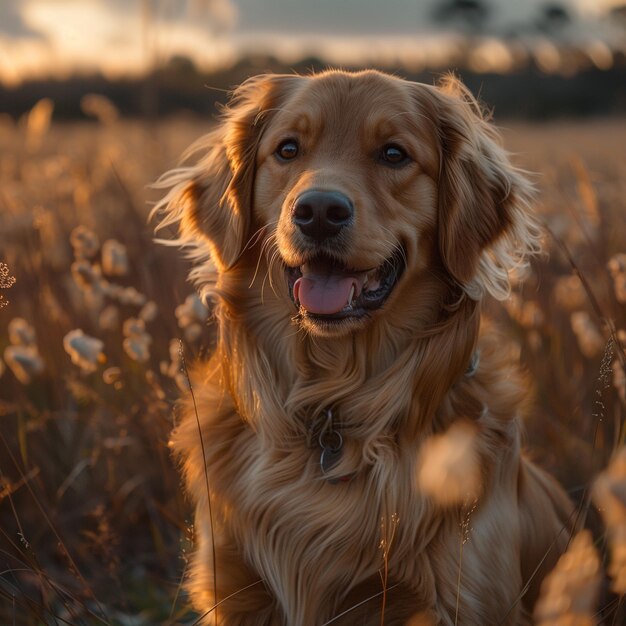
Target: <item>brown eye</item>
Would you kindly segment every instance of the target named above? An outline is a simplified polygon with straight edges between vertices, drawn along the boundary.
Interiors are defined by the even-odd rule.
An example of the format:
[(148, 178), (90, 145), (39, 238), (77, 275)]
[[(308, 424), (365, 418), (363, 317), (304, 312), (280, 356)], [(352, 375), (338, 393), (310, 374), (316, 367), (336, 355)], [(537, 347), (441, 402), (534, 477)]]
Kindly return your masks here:
[(286, 161), (294, 159), (298, 155), (299, 147), (297, 142), (293, 139), (289, 139), (282, 142), (278, 147), (275, 153), (279, 159)]
[(390, 144), (383, 147), (381, 153), (381, 160), (386, 164), (395, 166), (404, 164), (409, 158), (405, 150), (394, 144)]

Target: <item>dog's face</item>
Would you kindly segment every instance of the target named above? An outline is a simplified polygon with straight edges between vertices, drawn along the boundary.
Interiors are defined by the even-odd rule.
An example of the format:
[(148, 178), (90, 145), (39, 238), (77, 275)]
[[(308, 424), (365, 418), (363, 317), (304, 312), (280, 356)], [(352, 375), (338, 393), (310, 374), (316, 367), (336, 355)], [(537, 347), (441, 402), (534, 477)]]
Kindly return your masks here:
[(277, 248), (284, 263), (290, 298), (299, 311), (298, 321), (309, 331), (319, 335), (353, 332), (377, 315), (393, 295), (407, 268), (415, 271), (428, 263), (436, 230), (436, 176), (438, 168), (434, 125), (420, 123), (408, 83), (373, 73), (357, 78), (341, 74), (332, 74), (321, 80), (304, 80), (294, 86), (268, 125), (259, 144), (254, 189), (254, 212), (260, 224), (275, 225)]
[(477, 299), (486, 291), (501, 296), (508, 286), (508, 270), (534, 247), (537, 232), (526, 210), (530, 187), (498, 145), (494, 131), (482, 118), (472, 98), (455, 80), (440, 88), (410, 82), (372, 71), (358, 73), (330, 72), (315, 76), (269, 76), (252, 79), (239, 88), (220, 128), (209, 139), (209, 153), (174, 190), (181, 208), (171, 209), (169, 221), (180, 221), (186, 240), (207, 239), (220, 273), (229, 272), (261, 238), (271, 246), (256, 245), (282, 264), (280, 278), (284, 288), (275, 291), (296, 322), (315, 336), (339, 336), (359, 331), (405, 301), (420, 297), (420, 281), (434, 276), (449, 289)]

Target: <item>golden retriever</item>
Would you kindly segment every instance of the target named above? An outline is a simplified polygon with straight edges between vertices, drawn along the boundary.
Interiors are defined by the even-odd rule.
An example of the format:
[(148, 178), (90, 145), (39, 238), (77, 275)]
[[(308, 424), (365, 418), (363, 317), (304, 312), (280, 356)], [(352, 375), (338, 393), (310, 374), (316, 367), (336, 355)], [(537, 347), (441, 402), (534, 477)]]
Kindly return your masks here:
[(433, 87), (375, 72), (328, 71), (314, 76), (267, 75), (251, 78), (237, 89), (218, 126), (196, 146), (197, 163), (166, 173), (160, 184), (170, 191), (156, 207), (164, 225), (174, 224), (195, 263), (191, 276), (213, 300), (218, 337), (213, 357), (193, 370), (191, 390), (170, 443), (183, 464), (186, 487), (195, 507), (196, 546), (187, 586), (204, 624), (319, 626), (326, 624), (462, 624), (467, 625), (528, 624), (541, 580), (565, 547), (571, 506), (560, 486), (521, 455), (521, 419), (528, 387), (509, 351), (479, 317), (484, 296), (507, 297), (510, 278), (539, 247), (540, 230), (529, 208), (533, 186), (511, 162), (471, 95), (452, 77)]

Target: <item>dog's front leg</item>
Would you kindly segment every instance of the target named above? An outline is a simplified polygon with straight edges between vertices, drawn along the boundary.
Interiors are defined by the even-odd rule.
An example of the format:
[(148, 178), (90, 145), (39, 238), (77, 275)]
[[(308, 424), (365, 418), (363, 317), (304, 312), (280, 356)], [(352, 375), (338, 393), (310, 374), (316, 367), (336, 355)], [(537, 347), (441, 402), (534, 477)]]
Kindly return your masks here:
[[(224, 625), (231, 626), (282, 626), (284, 621), (276, 602), (267, 589), (261, 577), (246, 563), (241, 551), (226, 528), (216, 529), (212, 536), (210, 523), (199, 509), (196, 515), (197, 550), (192, 558), (189, 580), (187, 587), (195, 608), (200, 613), (202, 626)], [(215, 544), (215, 559), (213, 559), (213, 544)]]

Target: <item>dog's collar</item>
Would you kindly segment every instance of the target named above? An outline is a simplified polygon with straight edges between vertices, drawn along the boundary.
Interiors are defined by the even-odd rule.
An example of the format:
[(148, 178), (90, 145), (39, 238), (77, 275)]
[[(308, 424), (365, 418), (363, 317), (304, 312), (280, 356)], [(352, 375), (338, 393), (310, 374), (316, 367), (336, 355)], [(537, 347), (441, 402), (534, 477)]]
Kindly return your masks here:
[(468, 367), (465, 372), (464, 376), (470, 378), (475, 375), (479, 367), (480, 363), (480, 352), (478, 349), (473, 352)]
[[(334, 419), (332, 408), (327, 408), (324, 415), (321, 419), (321, 426), (314, 428), (318, 432), (317, 441), (320, 451), (319, 465), (323, 477), (331, 484), (336, 484), (342, 482), (350, 482), (354, 476), (354, 472), (339, 476), (332, 476), (332, 469), (340, 462), (343, 451), (343, 437), (340, 431), (336, 426)], [(480, 364), (480, 350), (475, 350), (472, 355), (464, 376), (471, 379), (476, 373)]]
[(320, 450), (319, 464), (322, 475), (329, 483), (334, 484), (341, 482), (349, 482), (353, 477), (354, 473), (338, 476), (332, 476), (332, 469), (340, 462), (343, 452), (343, 437), (340, 432), (336, 427), (334, 420), (332, 409), (328, 408), (325, 412), (317, 440)]

